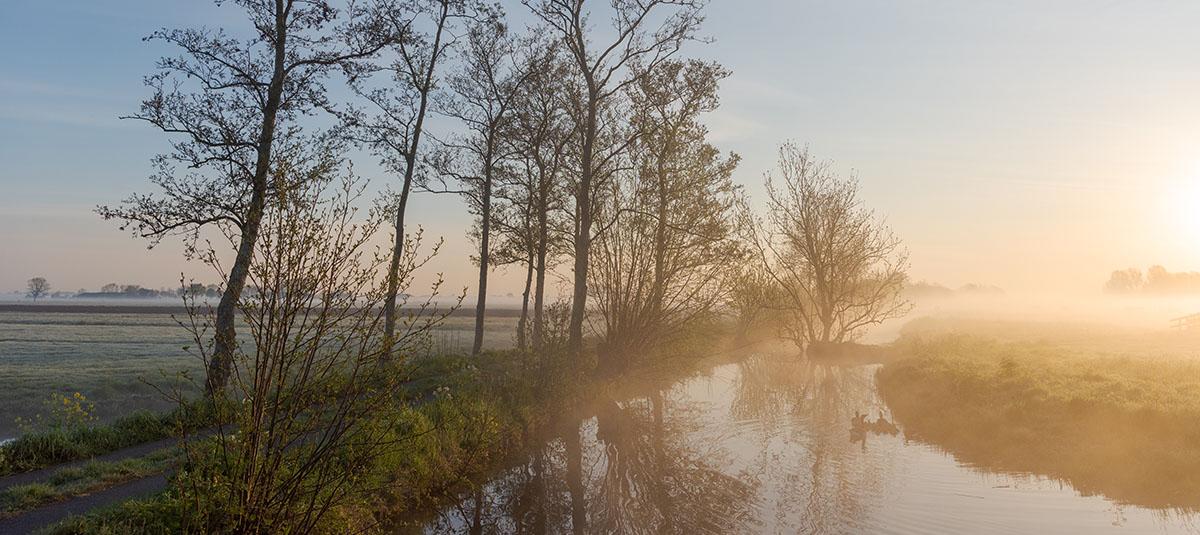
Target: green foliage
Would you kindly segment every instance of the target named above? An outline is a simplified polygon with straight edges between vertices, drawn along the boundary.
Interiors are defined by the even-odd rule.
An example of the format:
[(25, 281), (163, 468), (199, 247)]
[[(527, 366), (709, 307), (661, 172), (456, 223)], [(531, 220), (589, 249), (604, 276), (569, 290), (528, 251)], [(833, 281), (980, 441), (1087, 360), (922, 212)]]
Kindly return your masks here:
[(113, 462), (92, 461), (81, 466), (64, 468), (51, 475), (46, 481), (23, 485), (18, 485), (0, 490), (0, 517), (8, 516), (52, 502), (96, 491), (116, 484), (151, 475), (162, 471), (176, 459), (178, 452), (173, 448), (167, 448), (143, 457), (131, 458)]
[[(457, 356), (413, 358), (406, 362), (401, 372), (406, 380), (405, 400), (398, 400), (394, 408), (361, 425), (391, 425), (390, 437), (395, 444), (348, 488), (336, 489), (350, 497), (322, 520), (319, 532), (336, 533), (369, 531), (379, 525), (399, 527), (448, 502), (482, 476), (506, 464), (554, 415), (553, 408), (574, 405), (574, 400), (614, 385), (584, 373), (576, 360), (559, 355), (536, 356), (515, 351), (486, 352), (474, 358)], [(82, 534), (216, 532), (227, 526), (211, 523), (215, 516), (202, 513), (216, 509), (232, 517), (235, 500), (216, 491), (230, 486), (218, 484), (232, 469), (223, 462), (241, 462), (235, 457), (219, 456), (214, 441), (197, 443), (189, 461), (179, 468), (168, 491), (152, 499), (129, 502), (104, 511), (72, 519), (53, 528), (51, 534)], [(669, 358), (672, 365), (637, 369), (635, 377), (674, 377), (698, 369), (699, 363)], [(188, 489), (208, 489), (203, 493)]]
[(136, 533), (161, 534), (186, 532), (179, 516), (180, 504), (178, 497), (170, 490), (162, 494), (147, 498), (128, 501), (81, 516), (74, 516), (43, 531), (44, 535), (124, 535)]
[(205, 401), (196, 401), (164, 414), (156, 414), (145, 411), (135, 412), (108, 425), (84, 425), (78, 408), (71, 407), (67, 409), (75, 423), (68, 425), (56, 425), (28, 433), (5, 445), (0, 447), (0, 475), (28, 471), (56, 464), (97, 456), (127, 447), (166, 438), (180, 432), (196, 430), (212, 424), (215, 420), (212, 403)]

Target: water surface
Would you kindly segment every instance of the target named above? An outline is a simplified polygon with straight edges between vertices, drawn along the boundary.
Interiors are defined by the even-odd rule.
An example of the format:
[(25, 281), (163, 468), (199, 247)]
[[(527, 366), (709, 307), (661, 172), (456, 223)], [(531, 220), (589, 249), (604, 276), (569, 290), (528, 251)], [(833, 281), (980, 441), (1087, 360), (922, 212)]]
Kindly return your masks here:
[(1033, 474), (1002, 474), (963, 465), (937, 447), (885, 434), (852, 434), (849, 421), (857, 413), (890, 416), (874, 389), (874, 367), (843, 368), (819, 366), (789, 357), (756, 355), (743, 362), (716, 367), (708, 374), (632, 398), (599, 400), (584, 417), (563, 423), (549, 442), (443, 511), (423, 529), (428, 533), (1029, 533), (1200, 533), (1200, 523), (1189, 513), (1118, 504), (1101, 496), (1083, 496), (1066, 484)]

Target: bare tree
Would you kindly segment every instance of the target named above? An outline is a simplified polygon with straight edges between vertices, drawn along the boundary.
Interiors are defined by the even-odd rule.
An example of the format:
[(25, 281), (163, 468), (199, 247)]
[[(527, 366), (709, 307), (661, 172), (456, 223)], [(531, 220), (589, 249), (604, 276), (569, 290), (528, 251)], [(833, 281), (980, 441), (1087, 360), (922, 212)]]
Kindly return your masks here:
[(562, 39), (580, 82), (573, 113), (578, 133), (578, 181), (575, 185), (574, 281), (570, 333), (570, 350), (578, 355), (582, 350), (583, 324), (586, 313), (589, 257), (594, 234), (593, 224), (599, 206), (592, 198), (607, 188), (606, 183), (613, 172), (612, 167), (629, 140), (605, 140), (600, 136), (612, 125), (605, 125), (607, 111), (620, 99), (625, 88), (638, 80), (642, 73), (651, 72), (661, 63), (677, 53), (685, 42), (693, 39), (702, 21), (703, 0), (644, 0), (611, 2), (613, 30), (605, 42), (594, 43), (585, 0), (521, 0)]
[(748, 338), (755, 335), (766, 334), (775, 335), (778, 331), (778, 315), (774, 304), (779, 302), (775, 281), (763, 266), (757, 261), (744, 262), (734, 280), (727, 303), (730, 312), (734, 315), (736, 335), (743, 338)]
[(26, 296), (30, 298), (36, 302), (36, 300), (48, 294), (51, 289), (50, 285), (46, 279), (42, 277), (35, 277), (27, 280), (27, 287)]
[(355, 92), (377, 111), (372, 117), (362, 110), (352, 110), (344, 116), (354, 138), (370, 147), (380, 159), (385, 168), (401, 177), (400, 191), (390, 201), (394, 231), (390, 265), (387, 271), (387, 294), (383, 302), (384, 312), (385, 345), (391, 346), (396, 336), (398, 319), (397, 308), (401, 267), (404, 263), (406, 238), (405, 217), (410, 195), (420, 167), (420, 144), (425, 131), (425, 120), (438, 83), (437, 75), (455, 40), (453, 30), (458, 21), (475, 16), (480, 6), (472, 0), (413, 0), (390, 7), (385, 13), (392, 27), (398, 28), (402, 38), (397, 40), (394, 47), (394, 55), (384, 70), (390, 78), (385, 86), (371, 86), (368, 79), (359, 79), (353, 85)]
[[(150, 123), (172, 138), (173, 151), (155, 158), (156, 172), (150, 179), (161, 191), (159, 195), (133, 195), (117, 207), (100, 206), (97, 211), (106, 219), (117, 219), (139, 236), (150, 238), (152, 246), (168, 235), (183, 235), (191, 254), (203, 227), (216, 224), (235, 244), (236, 254), (217, 311), (214, 352), (205, 389), (211, 394), (221, 390), (227, 382), (236, 342), (235, 321), (236, 305), (244, 289), (267, 198), (276, 187), (272, 180), (278, 175), (274, 155), (281, 145), (290, 145), (288, 152), (328, 141), (319, 137), (305, 140), (297, 120), (318, 109), (331, 107), (323, 83), (331, 72), (340, 69), (352, 77), (362, 70), (361, 61), (372, 56), (396, 38), (391, 26), (355, 3), (341, 11), (325, 0), (237, 1), (253, 30), (247, 38), (234, 38), (221, 29), (164, 29), (149, 36), (182, 48), (182, 55), (160, 59), (157, 72), (145, 80), (154, 93), (131, 118)], [(318, 160), (330, 152), (320, 148), (313, 153)]]
[(806, 150), (789, 143), (779, 148), (779, 180), (768, 173), (765, 180), (768, 197), (766, 220), (752, 226), (755, 236), (753, 240), (766, 270), (778, 286), (780, 301), (773, 305), (785, 311), (784, 336), (802, 347), (814, 342), (839, 342), (855, 340), (867, 327), (905, 314), (911, 306), (901, 295), (906, 281), (907, 255), (899, 239), (861, 203), (856, 178), (840, 178), (831, 171), (829, 162), (816, 161)]
[[(494, 192), (498, 175), (504, 172), (503, 166), (510, 164), (514, 154), (512, 144), (505, 141), (510, 132), (517, 98), (524, 89), (531, 64), (521, 59), (517, 40), (508, 30), (499, 12), (495, 12), (469, 27), (463, 48), (461, 68), (448, 78), (449, 94), (438, 102), (438, 112), (461, 122), (466, 132), (441, 142), (442, 150), (431, 159), (438, 176), (436, 184), (424, 183), (423, 188), (438, 193), (456, 193), (466, 197), (470, 211), (477, 217), (478, 261), (479, 268), (472, 356), (482, 350), (492, 235)], [(446, 182), (449, 177), (454, 183), (454, 189)]]
[[(256, 242), (248, 277), (256, 292), (244, 294), (237, 304), (247, 321), (250, 342), (234, 353), (229, 390), (245, 394), (241, 402), (228, 406), (236, 432), (222, 426), (211, 440), (186, 443), (187, 469), (172, 481), (181, 495), (186, 531), (246, 533), (312, 533), (337, 506), (358, 503), (383, 491), (368, 482), (379, 457), (392, 453), (406, 435), (398, 430), (403, 413), (400, 380), (388, 363), (383, 342), (381, 302), (385, 295), (383, 271), (388, 257), (373, 253), (372, 239), (383, 224), (382, 213), (361, 214), (356, 208), (365, 186), (349, 173), (334, 175), (331, 169), (316, 175), (286, 177), (267, 199), (259, 238)], [(415, 314), (395, 342), (403, 351), (416, 345), (446, 314)], [(213, 355), (206, 342), (207, 317), (197, 311), (193, 300), (190, 329), (199, 354), (210, 360)], [(423, 260), (402, 265), (401, 284), (406, 288)]]
[(640, 134), (630, 150), (631, 170), (623, 175), (605, 207), (617, 223), (597, 240), (593, 256), (593, 277), (589, 287), (603, 320), (604, 353), (618, 369), (628, 356), (650, 350), (682, 333), (684, 328), (700, 318), (711, 317), (726, 300), (744, 253), (736, 232), (736, 208), (740, 193), (731, 178), (739, 159), (736, 155), (724, 156), (707, 141), (708, 130), (700, 121), (701, 114), (716, 109), (718, 81), (728, 73), (717, 64), (694, 61), (666, 61), (633, 86), (633, 126)]
[[(502, 175), (498, 195), (502, 202), (497, 224), (503, 243), (499, 249), (500, 262), (524, 263), (527, 269), (518, 339), (520, 347), (526, 343), (526, 330), (530, 331), (532, 349), (536, 353), (543, 352), (547, 320), (545, 296), (548, 272), (570, 245), (572, 229), (565, 210), (566, 198), (564, 184), (570, 145), (575, 137), (567, 106), (569, 68), (562, 55), (562, 48), (556, 39), (542, 39), (531, 46), (543, 52), (527, 57), (529, 78), (517, 101), (515, 117), (507, 141), (517, 158), (511, 172)], [(533, 30), (534, 35), (542, 35), (541, 30)]]

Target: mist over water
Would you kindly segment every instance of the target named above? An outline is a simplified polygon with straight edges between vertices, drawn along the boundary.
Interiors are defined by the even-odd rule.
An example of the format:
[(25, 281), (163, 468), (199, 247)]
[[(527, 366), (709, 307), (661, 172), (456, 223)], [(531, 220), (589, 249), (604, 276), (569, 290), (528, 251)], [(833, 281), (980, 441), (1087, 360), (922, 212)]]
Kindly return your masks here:
[[(635, 398), (599, 400), (582, 419), (565, 419), (544, 446), (522, 453), (519, 463), (486, 481), (478, 492), (464, 494), (460, 502), (443, 510), (423, 528), (425, 533), (565, 533), (574, 531), (650, 533), (669, 528), (690, 533), (1193, 533), (1200, 529), (1194, 513), (1123, 505), (1098, 495), (1083, 496), (1068, 484), (1034, 474), (995, 473), (987, 466), (966, 466), (934, 445), (887, 434), (854, 435), (848, 424), (856, 412), (885, 417), (892, 415), (873, 387), (876, 366), (842, 368), (812, 364), (787, 355), (763, 353)], [(578, 456), (579, 473), (572, 470), (572, 456)]]

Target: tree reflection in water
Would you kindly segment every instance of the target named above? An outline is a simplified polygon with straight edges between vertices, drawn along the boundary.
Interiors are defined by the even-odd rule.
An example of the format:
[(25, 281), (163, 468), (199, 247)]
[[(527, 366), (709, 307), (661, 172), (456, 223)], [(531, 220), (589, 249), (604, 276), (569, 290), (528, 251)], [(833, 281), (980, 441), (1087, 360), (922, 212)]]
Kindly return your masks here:
[(806, 533), (1034, 531), (1050, 525), (1046, 532), (1095, 531), (1128, 523), (1145, 528), (1159, 524), (1196, 532), (1195, 522), (1168, 512), (1123, 507), (1078, 496), (1072, 489), (1040, 484), (1036, 477), (996, 479), (959, 464), (936, 449), (895, 436), (865, 434), (865, 440), (852, 441), (851, 420), (856, 413), (890, 416), (874, 389), (874, 367), (840, 368), (793, 357), (758, 355), (714, 369), (711, 376), (685, 380), (668, 389), (627, 400), (606, 399), (590, 408), (590, 418), (567, 420), (544, 446), (527, 453), (518, 465), (492, 477), (478, 492), (468, 493), (424, 529), (430, 533)]
[(722, 533), (751, 530), (756, 483), (746, 475), (730, 475), (725, 454), (716, 443), (697, 441), (699, 409), (670, 401), (671, 393), (656, 392), (648, 397), (626, 401), (604, 400), (597, 405), (594, 418), (564, 428), (560, 437), (529, 456), (527, 461), (493, 480), (481, 490), (445, 512), (426, 531), (440, 533)]
[(848, 423), (856, 413), (881, 414), (887, 409), (876, 396), (873, 384), (873, 367), (841, 367), (819, 364), (805, 358), (756, 354), (741, 363), (730, 410), (736, 420), (754, 424), (746, 433), (754, 438), (748, 448), (757, 450), (753, 457), (761, 487), (760, 496), (763, 506), (775, 510), (771, 531), (798, 528), (809, 533), (860, 531), (868, 528), (860, 523), (870, 516), (868, 511), (884, 494), (893, 462), (892, 450), (898, 445), (896, 440), (877, 441), (870, 446), (873, 436), (853, 443)]

